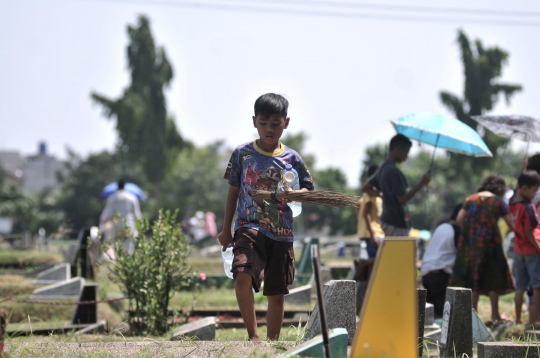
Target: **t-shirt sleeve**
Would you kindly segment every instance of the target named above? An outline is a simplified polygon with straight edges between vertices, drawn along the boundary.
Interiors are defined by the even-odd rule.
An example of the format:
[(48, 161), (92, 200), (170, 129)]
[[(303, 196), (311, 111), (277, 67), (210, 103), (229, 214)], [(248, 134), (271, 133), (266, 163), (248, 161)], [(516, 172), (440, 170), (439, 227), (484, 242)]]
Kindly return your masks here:
[(239, 160), (238, 150), (234, 150), (232, 154), (227, 166), (227, 168), (224, 175), (224, 179), (227, 179), (229, 184), (236, 187), (241, 187), (241, 169), (240, 165)]
[(402, 172), (397, 168), (389, 168), (385, 175), (385, 181), (387, 181), (389, 185), (387, 187), (391, 195), (399, 196), (403, 195), (407, 192), (408, 186), (407, 182)]
[(538, 217), (538, 215), (536, 209), (532, 204), (528, 204), (527, 206), (526, 204), (526, 215), (529, 217), (524, 218), (524, 230), (531, 230), (539, 226)]
[(306, 188), (311, 191), (315, 189), (314, 183), (312, 177), (303, 160), (301, 158), (297, 163), (295, 169), (298, 173), (299, 179), (300, 188)]

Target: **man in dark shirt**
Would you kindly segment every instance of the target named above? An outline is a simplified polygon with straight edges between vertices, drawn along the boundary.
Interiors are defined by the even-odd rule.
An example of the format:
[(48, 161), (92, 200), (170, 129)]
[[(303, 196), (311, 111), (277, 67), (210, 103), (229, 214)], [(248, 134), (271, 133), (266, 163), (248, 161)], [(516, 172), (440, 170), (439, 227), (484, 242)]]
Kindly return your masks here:
[(362, 191), (371, 195), (382, 195), (383, 203), (383, 209), (381, 217), (381, 225), (386, 236), (408, 236), (411, 226), (411, 220), (407, 202), (411, 200), (418, 191), (429, 183), (431, 179), (429, 171), (423, 175), (422, 179), (416, 186), (409, 190), (407, 180), (396, 164), (407, 160), (412, 143), (408, 138), (398, 133), (391, 139), (388, 158), (381, 166), (376, 174), (369, 178), (367, 182), (362, 186)]

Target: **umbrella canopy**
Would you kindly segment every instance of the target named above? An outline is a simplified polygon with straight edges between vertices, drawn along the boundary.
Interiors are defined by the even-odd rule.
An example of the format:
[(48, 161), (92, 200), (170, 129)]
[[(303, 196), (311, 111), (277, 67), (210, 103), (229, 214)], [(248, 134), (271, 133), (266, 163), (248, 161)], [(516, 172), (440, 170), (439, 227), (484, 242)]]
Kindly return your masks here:
[(459, 120), (454, 118), (430, 113), (420, 112), (407, 115), (391, 121), (397, 132), (411, 139), (412, 139), (454, 152), (476, 157), (491, 157), (492, 154), (480, 136), (476, 131)]
[[(140, 201), (144, 201), (146, 200), (146, 196), (145, 195), (140, 188), (136, 184), (127, 182), (129, 183), (125, 183), (124, 190), (125, 190), (135, 195)], [(103, 197), (107, 197), (111, 195), (117, 191), (118, 190), (118, 186), (117, 182), (113, 182), (106, 186), (102, 191), (100, 195)]]
[(471, 118), (481, 125), (495, 134), (508, 138), (515, 138), (527, 142), (540, 142), (540, 121), (532, 117), (519, 115), (487, 115), (483, 116), (472, 116)]

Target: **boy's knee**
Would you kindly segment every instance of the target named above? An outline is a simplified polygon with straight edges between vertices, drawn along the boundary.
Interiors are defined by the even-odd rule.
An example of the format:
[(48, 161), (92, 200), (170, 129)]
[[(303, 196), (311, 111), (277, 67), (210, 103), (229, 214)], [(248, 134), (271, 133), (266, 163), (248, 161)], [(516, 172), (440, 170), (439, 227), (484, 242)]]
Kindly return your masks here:
[(275, 295), (267, 296), (268, 301), (274, 302), (277, 303), (284, 302), (284, 295), (282, 294), (278, 294), (280, 295)]
[(243, 272), (237, 272), (235, 280), (235, 284), (239, 284), (244, 285), (242, 284), (247, 284), (251, 285), (253, 279), (250, 274)]

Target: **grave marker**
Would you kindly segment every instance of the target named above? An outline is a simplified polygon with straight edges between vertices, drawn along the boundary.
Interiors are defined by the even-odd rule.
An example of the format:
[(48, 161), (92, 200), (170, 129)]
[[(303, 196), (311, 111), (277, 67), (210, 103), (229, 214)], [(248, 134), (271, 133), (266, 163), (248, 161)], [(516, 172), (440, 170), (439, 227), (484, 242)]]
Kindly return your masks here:
[(36, 284), (48, 284), (60, 282), (69, 280), (71, 278), (70, 269), (70, 263), (64, 263), (55, 266), (44, 271), (38, 274), (37, 274), (36, 278), (33, 283)]
[[(348, 333), (348, 343), (351, 344), (356, 328), (356, 304), (355, 281), (349, 280), (331, 280), (323, 286), (324, 305), (327, 313), (327, 324), (329, 329), (340, 328), (345, 328)], [(318, 304), (316, 304), (307, 323), (306, 330), (306, 336), (309, 340), (321, 332), (321, 328)]]
[[(97, 303), (92, 303), (94, 304), (76, 305), (72, 317), (72, 324), (92, 324), (97, 323)], [(98, 283), (86, 283), (81, 291), (78, 302), (92, 301), (96, 301), (97, 295)]]
[[(416, 287), (416, 267), (415, 262), (416, 240), (408, 237), (387, 237), (379, 248), (367, 293), (361, 312), (357, 330), (352, 344), (351, 357), (357, 358), (380, 357), (414, 357), (418, 355), (418, 301)], [(392, 324), (384, 324), (385, 321)]]
[(297, 287), (293, 289), (289, 290), (289, 294), (285, 295), (284, 298), (285, 302), (291, 304), (311, 304), (312, 284), (308, 284), (303, 286)]
[(472, 318), (471, 311), (472, 301), (470, 289), (454, 287), (448, 287), (446, 291), (446, 297), (443, 312), (443, 320), (441, 330), (441, 337), (440, 342), (442, 347), (441, 352), (443, 357), (452, 357), (464, 355), (472, 356), (473, 341), (472, 340)]
[(202, 341), (206, 341), (215, 340), (216, 326), (216, 317), (206, 317), (193, 322), (182, 325), (175, 330), (172, 337), (172, 341), (182, 339), (183, 337), (188, 338), (195, 338)]
[(53, 284), (34, 290), (31, 299), (54, 299), (61, 298), (79, 297), (85, 283), (84, 278), (76, 277), (66, 281)]

